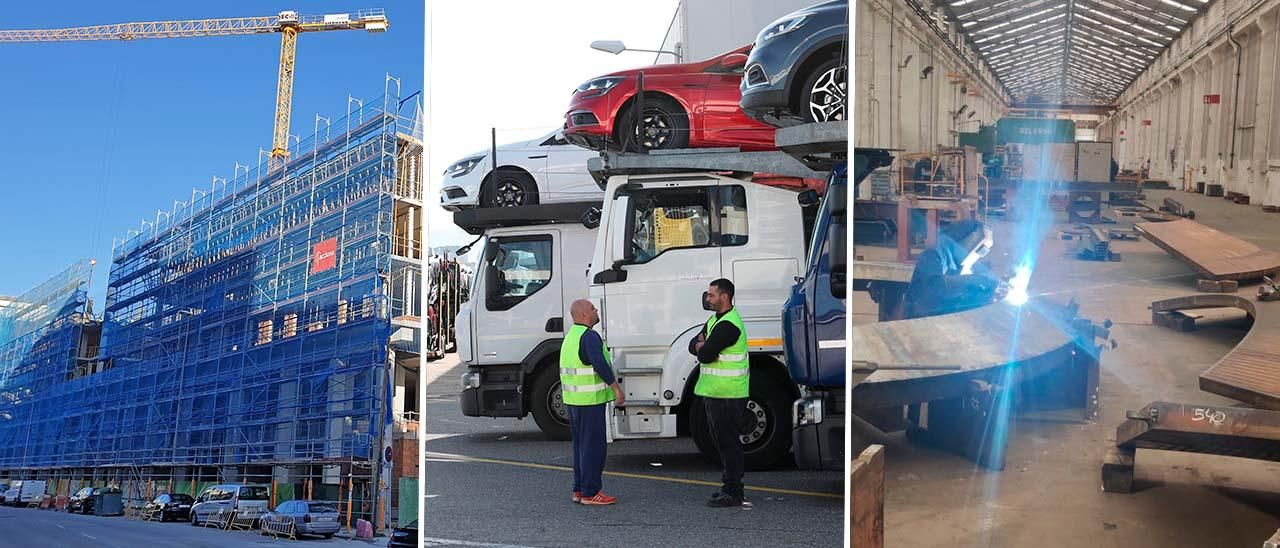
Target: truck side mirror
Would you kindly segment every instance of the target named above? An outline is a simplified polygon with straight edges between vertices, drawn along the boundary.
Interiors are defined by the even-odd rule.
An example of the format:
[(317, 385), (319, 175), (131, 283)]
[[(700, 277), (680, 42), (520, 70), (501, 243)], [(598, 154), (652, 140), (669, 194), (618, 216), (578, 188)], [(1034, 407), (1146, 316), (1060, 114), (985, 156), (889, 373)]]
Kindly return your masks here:
[(797, 194), (797, 200), (800, 206), (806, 208), (818, 205), (819, 201), (819, 197), (816, 191), (812, 189), (807, 189)]
[(599, 227), (601, 220), (601, 209), (593, 207), (589, 209), (582, 215), (581, 223), (586, 229), (593, 230)]
[(830, 211), (831, 215), (827, 235), (829, 255), (830, 281), (833, 296), (843, 299), (846, 295), (847, 271), (847, 239), (849, 234), (847, 218), (847, 187), (843, 185), (836, 185), (828, 188), (827, 200), (832, 200)]
[(484, 262), (491, 264), (498, 254), (500, 247), (497, 241), (493, 240), (486, 241), (485, 247)]
[(503, 291), (500, 281), (500, 271), (494, 264), (488, 264), (485, 268), (485, 287), (486, 297), (491, 299), (501, 295)]
[(846, 298), (847, 268), (847, 258), (846, 245), (848, 233), (847, 224), (843, 222), (837, 223), (833, 223), (829, 225), (828, 237), (829, 249), (830, 282), (833, 296), (842, 299)]
[(703, 310), (708, 311), (714, 311), (714, 309), (710, 306), (708, 301), (709, 297), (709, 292), (704, 291), (702, 295), (702, 306)]

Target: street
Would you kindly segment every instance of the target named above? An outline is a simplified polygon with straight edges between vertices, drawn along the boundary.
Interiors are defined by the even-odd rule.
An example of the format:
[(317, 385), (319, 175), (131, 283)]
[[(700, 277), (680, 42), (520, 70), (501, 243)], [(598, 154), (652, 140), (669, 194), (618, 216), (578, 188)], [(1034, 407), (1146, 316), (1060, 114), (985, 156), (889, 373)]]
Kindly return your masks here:
[[(134, 548), (143, 546), (155, 548), (226, 548), (268, 546), (278, 546), (289, 541), (260, 535), (255, 531), (224, 531), (213, 528), (196, 528), (185, 522), (148, 522), (120, 517), (104, 517), (35, 509), (0, 507), (0, 548), (21, 548), (38, 546), (45, 548), (81, 548), (88, 546), (111, 548)], [(346, 539), (336, 538), (328, 540), (318, 537), (304, 537), (298, 542), (305, 546), (349, 545)], [(364, 546), (384, 546), (388, 540), (380, 538), (373, 541), (359, 541)]]
[(842, 542), (843, 516), (843, 476), (837, 472), (803, 472), (790, 467), (746, 474), (746, 495), (752, 507), (725, 509), (706, 508), (705, 502), (719, 487), (720, 470), (704, 461), (689, 438), (618, 441), (609, 445), (603, 491), (620, 499), (616, 506), (586, 507), (570, 502), (572, 465), (568, 442), (547, 441), (532, 420), (496, 419), (462, 416), (458, 402), (459, 378), (463, 369), (452, 354), (444, 359), (428, 364), (427, 408), (428, 426), (425, 480), (425, 546), (611, 546), (659, 543), (674, 546), (713, 545), (748, 545), (763, 542), (793, 546), (839, 546)]

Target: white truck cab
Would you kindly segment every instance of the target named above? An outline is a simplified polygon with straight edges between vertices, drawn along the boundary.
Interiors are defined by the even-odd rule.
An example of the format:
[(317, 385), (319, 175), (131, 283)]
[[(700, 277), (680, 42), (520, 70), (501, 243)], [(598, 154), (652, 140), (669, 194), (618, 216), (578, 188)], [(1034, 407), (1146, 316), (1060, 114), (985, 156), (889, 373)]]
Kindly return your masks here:
[(521, 417), (532, 414), (539, 427), (553, 439), (570, 439), (568, 415), (559, 393), (558, 356), (563, 337), (572, 323), (568, 312), (571, 301), (588, 297), (587, 271), (597, 231), (582, 224), (583, 215), (599, 216), (600, 201), (485, 210), (471, 210), (455, 213), (455, 222), (470, 231), (483, 233), (473, 245), (484, 251), (475, 272), (469, 301), (463, 305), (456, 319), (459, 360), (468, 367), (462, 381), (461, 407), (466, 416)]
[(753, 467), (767, 466), (786, 456), (790, 449), (791, 409), (797, 393), (782, 360), (781, 312), (795, 278), (801, 274), (804, 263), (804, 227), (795, 192), (712, 173), (679, 173), (655, 175), (619, 175), (610, 177), (590, 271), (590, 293), (601, 313), (600, 329), (610, 347), (626, 396), (626, 406), (614, 412), (614, 436), (621, 439), (677, 436), (679, 415), (687, 413), (688, 427), (703, 454), (714, 457), (715, 451), (700, 405), (692, 405), (698, 363), (688, 350), (689, 343), (703, 328), (711, 313), (703, 307), (703, 295), (713, 280), (724, 277), (735, 283), (735, 305), (744, 322), (751, 354), (751, 395), (748, 407), (756, 419), (751, 429), (743, 434), (747, 463)]

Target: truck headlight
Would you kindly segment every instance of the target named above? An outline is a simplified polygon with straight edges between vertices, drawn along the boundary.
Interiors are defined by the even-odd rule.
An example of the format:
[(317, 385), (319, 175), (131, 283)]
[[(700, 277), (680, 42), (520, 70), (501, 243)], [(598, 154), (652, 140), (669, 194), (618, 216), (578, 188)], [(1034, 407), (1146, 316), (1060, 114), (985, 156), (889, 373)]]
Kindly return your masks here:
[(796, 400), (793, 407), (793, 428), (810, 425), (822, 424), (824, 416), (823, 397), (807, 396), (806, 397)]
[(478, 389), (481, 385), (480, 371), (468, 370), (462, 374), (462, 390), (473, 389)]

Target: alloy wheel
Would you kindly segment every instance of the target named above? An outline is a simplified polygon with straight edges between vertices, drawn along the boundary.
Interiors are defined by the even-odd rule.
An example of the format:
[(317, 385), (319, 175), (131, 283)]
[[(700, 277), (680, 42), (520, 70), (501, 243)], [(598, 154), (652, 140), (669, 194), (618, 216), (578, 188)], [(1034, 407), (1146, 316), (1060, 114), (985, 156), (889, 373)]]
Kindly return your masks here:
[(820, 122), (845, 120), (846, 100), (846, 66), (836, 66), (828, 70), (816, 79), (810, 93), (810, 100), (808, 106), (811, 115), (814, 120)]
[(516, 207), (524, 204), (526, 200), (526, 195), (522, 184), (518, 180), (511, 178), (500, 180), (496, 186), (494, 195), (496, 204), (500, 207)]
[(641, 147), (646, 150), (663, 149), (673, 138), (674, 122), (669, 114), (660, 110), (653, 109), (646, 110), (639, 126), (637, 138)]

